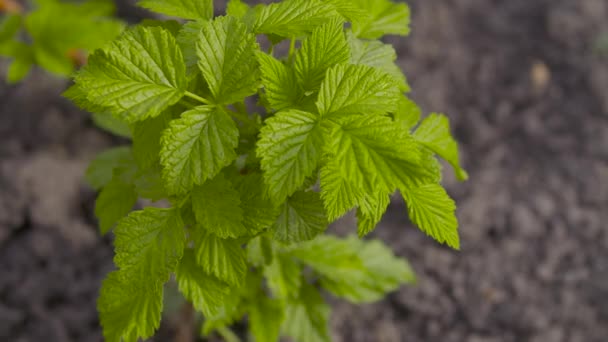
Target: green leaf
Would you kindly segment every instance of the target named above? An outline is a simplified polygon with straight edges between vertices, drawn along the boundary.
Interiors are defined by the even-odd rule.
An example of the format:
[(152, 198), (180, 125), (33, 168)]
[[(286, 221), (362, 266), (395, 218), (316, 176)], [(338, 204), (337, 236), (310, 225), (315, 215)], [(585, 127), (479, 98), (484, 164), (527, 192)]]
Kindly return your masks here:
[(327, 69), (337, 64), (348, 62), (350, 57), (349, 47), (347, 43), (343, 28), (344, 24), (343, 20), (336, 18), (321, 26), (313, 30), (311, 36), (302, 42), (302, 46), (296, 55), (294, 66), (297, 78), (305, 91), (317, 91), (319, 88), (325, 76)]
[[(93, 103), (88, 99), (86, 91), (83, 87), (78, 84), (72, 84), (62, 95), (62, 96), (69, 99), (80, 108), (89, 112), (94, 113), (101, 113), (107, 115), (112, 115), (108, 109), (109, 108)], [(124, 122), (123, 120), (119, 118), (113, 117), (113, 119), (120, 122)], [(125, 123), (128, 127), (128, 125), (125, 121)]]
[(199, 41), (197, 45), (197, 54), (199, 58), (199, 67), (217, 104), (229, 104), (238, 102), (255, 93), (258, 87), (258, 64), (254, 53), (259, 49), (255, 36), (247, 31), (247, 27), (234, 17), (220, 17), (211, 22), (203, 23)]
[(283, 299), (290, 298), (296, 298), (302, 285), (301, 273), (302, 269), (289, 254), (278, 252), (273, 255), (272, 263), (264, 268), (264, 273), (269, 287), (274, 297)]
[(132, 137), (131, 129), (127, 123), (113, 116), (107, 112), (103, 112), (99, 113), (92, 113), (92, 119), (96, 126), (108, 132), (121, 137), (128, 138)]
[(408, 92), (410, 88), (404, 75), (400, 68), (395, 63), (397, 55), (394, 49), (391, 45), (385, 44), (380, 41), (372, 40), (363, 40), (355, 38), (353, 34), (348, 34), (348, 41), (351, 53), (350, 62), (352, 64), (365, 65), (377, 68), (384, 71), (392, 76), (399, 85), (402, 92)]
[(353, 31), (357, 37), (368, 39), (376, 39), (388, 34), (404, 36), (408, 35), (410, 31), (409, 25), (410, 23), (410, 9), (405, 3), (395, 3), (388, 0), (377, 0), (373, 1), (365, 0), (353, 0), (370, 16), (365, 20), (353, 23)]
[(414, 137), (424, 145), (449, 162), (454, 169), (457, 179), (462, 181), (468, 179), (468, 175), (466, 171), (460, 167), (458, 145), (450, 133), (449, 119), (443, 114), (433, 113), (424, 119), (414, 133)]
[(272, 253), (273, 253), (272, 249), (271, 240), (263, 236), (259, 236), (250, 240), (247, 244), (247, 257), (249, 263), (255, 266), (265, 266), (271, 263), (273, 258)]
[(139, 338), (146, 339), (153, 336), (160, 325), (161, 315), (163, 307), (163, 287), (143, 289), (135, 284), (132, 278), (126, 277), (122, 271), (116, 271), (109, 274), (103, 283), (97, 304), (104, 337), (107, 342), (137, 342)]
[(302, 287), (297, 299), (289, 301), (286, 308), (285, 315), (288, 319), (283, 320), (282, 332), (288, 336), (299, 342), (327, 342), (331, 341), (329, 333), (329, 323), (330, 307), (325, 302), (317, 290), (309, 284)]
[(400, 93), (397, 85), (391, 76), (377, 69), (363, 65), (338, 65), (329, 69), (321, 86), (317, 106), (322, 117), (328, 117), (345, 116), (354, 114), (371, 115), (381, 115), (395, 111)]
[(340, 165), (336, 160), (329, 157), (325, 164), (321, 169), (320, 173), (321, 195), (327, 214), (329, 222), (332, 222), (339, 218), (358, 205), (364, 199), (366, 195), (362, 189), (351, 184), (342, 170), (343, 165)]
[(273, 57), (259, 51), (256, 55), (259, 62), (262, 76), (262, 83), (264, 87), (266, 98), (271, 108), (279, 111), (284, 109), (297, 107), (303, 95), (303, 91), (296, 80), (295, 74), (293, 70)]
[(7, 82), (10, 84), (14, 84), (20, 81), (26, 77), (29, 73), (33, 66), (33, 62), (27, 58), (23, 59), (19, 58), (14, 60), (10, 65), (7, 75)]
[(415, 188), (406, 189), (401, 189), (402, 194), (407, 204), (409, 216), (413, 223), (417, 225), (421, 230), (439, 242), (444, 243), (453, 248), (458, 250), (460, 246), (459, 238), (457, 228), (459, 224), (455, 215), (456, 206), (454, 202), (449, 196), (441, 185), (437, 184), (428, 184)]
[(394, 114), (394, 118), (396, 122), (400, 123), (404, 129), (410, 131), (417, 125), (420, 120), (421, 114), (421, 110), (414, 102), (407, 98), (404, 96), (400, 99), (397, 110)]
[(246, 257), (244, 250), (238, 240), (232, 239), (223, 239), (207, 232), (200, 227), (197, 227), (195, 233), (195, 247), (197, 262), (201, 266), (203, 271), (235, 287), (240, 287), (243, 283), (247, 272)]
[(235, 149), (238, 144), (238, 129), (233, 121), (223, 109), (210, 106), (199, 106), (182, 114), (181, 118), (171, 122), (169, 128), (165, 130), (161, 139), (162, 148), (160, 155), (163, 168), (163, 177), (168, 191), (173, 194), (179, 194), (187, 192), (196, 184), (201, 185), (208, 179), (212, 178), (219, 173), (221, 169), (233, 162), (236, 157)]
[(133, 185), (127, 183), (116, 173), (111, 181), (103, 187), (96, 201), (95, 208), (95, 214), (99, 221), (100, 232), (105, 235), (117, 222), (128, 214), (136, 203), (138, 198), (137, 194)]
[(390, 196), (383, 194), (379, 194), (378, 196), (368, 198), (367, 205), (360, 206), (357, 212), (358, 234), (360, 238), (368, 234), (375, 229), (376, 225), (380, 222), (390, 202)]
[(411, 269), (405, 260), (397, 258), (388, 248), (378, 241), (365, 242), (353, 237), (342, 239), (325, 235), (295, 248), (291, 253), (321, 275), (321, 285), (333, 294), (356, 303), (367, 303), (379, 300), (389, 292), (396, 290), (400, 285), (413, 281), (414, 277)]
[(197, 48), (197, 44), (200, 38), (201, 31), (206, 22), (207, 21), (202, 20), (191, 21), (184, 24), (178, 34), (176, 39), (178, 44), (182, 51), (186, 67), (187, 75), (199, 74)]
[(272, 34), (282, 37), (298, 37), (306, 35), (310, 33), (317, 27), (323, 24), (332, 18), (338, 15), (333, 6), (324, 3), (318, 0), (288, 0), (276, 3), (262, 7), (257, 16), (252, 30), (256, 33)]
[(249, 306), (249, 326), (253, 340), (258, 342), (275, 341), (279, 341), (280, 330), (284, 317), (284, 308), (282, 304), (279, 300), (268, 298), (264, 296), (259, 296), (252, 305)]
[(153, 118), (138, 122), (133, 125), (133, 132), (132, 136), (133, 144), (133, 155), (138, 165), (141, 169), (147, 169), (158, 163), (160, 150), (161, 150), (161, 142), (160, 142), (163, 131), (168, 127), (170, 122), (172, 119), (172, 114), (169, 109), (158, 116)]
[(169, 197), (166, 190), (162, 179), (160, 165), (156, 165), (144, 170), (139, 170), (135, 175), (133, 182), (136, 192), (140, 197), (154, 201), (158, 201)]
[(195, 254), (191, 249), (187, 249), (176, 270), (176, 280), (180, 291), (184, 296), (188, 300), (192, 303), (196, 310), (200, 311), (207, 317), (219, 314), (223, 307), (226, 297), (230, 292), (230, 286), (211, 275), (207, 274), (203, 271), (202, 267), (197, 264)]
[(233, 238), (240, 237), (247, 235), (248, 231), (243, 224), (243, 211), (240, 206), (240, 201), (239, 192), (235, 190), (231, 182), (227, 180), (220, 174), (214, 178), (205, 182), (203, 185), (195, 187), (191, 192), (193, 209), (197, 222), (207, 231), (221, 238)]
[(21, 28), (22, 20), (22, 16), (18, 14), (5, 14), (0, 20), (0, 43), (4, 44), (8, 41), (15, 37)]
[(242, 0), (229, 0), (227, 5), (226, 7), (226, 11), (227, 15), (232, 16), (239, 19), (244, 17), (249, 10), (249, 6), (241, 1)]
[(332, 5), (340, 15), (352, 23), (365, 21), (369, 19), (369, 14), (365, 12), (362, 8), (357, 5), (357, 3), (350, 0), (323, 0), (323, 2)]
[(322, 201), (318, 193), (310, 191), (311, 192), (298, 191), (289, 198), (282, 207), (280, 215), (272, 229), (273, 233), (273, 238), (278, 241), (289, 244), (311, 240), (323, 232), (327, 227), (328, 223)]
[(88, 100), (96, 105), (106, 107), (121, 118), (128, 122), (134, 122), (157, 116), (167, 108), (180, 100), (184, 94), (186, 86), (185, 66), (181, 52), (171, 33), (161, 28), (155, 27), (149, 28), (142, 27), (129, 30), (118, 39), (105, 48), (94, 52), (89, 58), (89, 62), (75, 78), (76, 83), (86, 92)]
[(97, 155), (93, 161), (89, 165), (85, 174), (85, 179), (88, 184), (96, 190), (102, 188), (112, 180), (114, 174), (114, 170), (120, 167), (124, 167), (132, 164), (133, 157), (130, 147), (117, 147), (115, 148), (109, 149)]
[(317, 115), (299, 110), (286, 110), (265, 121), (266, 125), (261, 129), (260, 138), (257, 145), (257, 155), (262, 159), (261, 166), (264, 171), (265, 182), (268, 187), (270, 196), (279, 204), (303, 185), (306, 179), (311, 176), (316, 169), (320, 160), (323, 141)]
[(160, 27), (170, 32), (173, 36), (177, 38), (180, 30), (181, 30), (182, 24), (175, 20), (166, 20), (148, 19), (144, 19), (137, 25), (147, 27)]
[(135, 281), (141, 288), (158, 288), (169, 279), (169, 275), (174, 271), (183, 254), (186, 240), (184, 224), (180, 216), (180, 211), (176, 209), (147, 208), (132, 213), (124, 219), (120, 220), (115, 230), (115, 253), (114, 262), (119, 267), (120, 271)]
[[(336, 125), (327, 136), (327, 152), (333, 160), (332, 165), (345, 181), (353, 188), (360, 189), (369, 196), (380, 193), (389, 194), (410, 177), (408, 173), (409, 165), (418, 165), (420, 158), (420, 151), (415, 141), (388, 117), (369, 116), (351, 117), (341, 126)], [(326, 179), (322, 178), (321, 187), (324, 192), (340, 190), (339, 186), (328, 184)], [(325, 196), (337, 197), (337, 194), (326, 194)], [(334, 181), (337, 177), (328, 179)]]
[(213, 16), (213, 0), (142, 0), (137, 4), (140, 6), (162, 14), (188, 19), (211, 19)]
[(279, 214), (279, 210), (265, 194), (266, 187), (264, 185), (263, 178), (260, 173), (253, 173), (237, 177), (233, 182), (235, 189), (240, 193), (240, 204), (243, 214), (243, 225), (250, 234), (256, 234), (272, 226)]

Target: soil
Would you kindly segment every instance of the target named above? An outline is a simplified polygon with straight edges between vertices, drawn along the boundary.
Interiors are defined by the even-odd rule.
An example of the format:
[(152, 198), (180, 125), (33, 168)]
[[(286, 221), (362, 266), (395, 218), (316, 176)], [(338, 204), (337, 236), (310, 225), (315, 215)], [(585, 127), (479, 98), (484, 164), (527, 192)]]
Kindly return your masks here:
[[(413, 34), (407, 39), (388, 39), (398, 47), (399, 61), (415, 91), (411, 95), (428, 112), (445, 112), (450, 115), (471, 180), (458, 184), (446, 168), (445, 184), (459, 205), (462, 247), (459, 253), (436, 244), (408, 222), (403, 202), (396, 198), (374, 236), (388, 242), (397, 254), (408, 258), (418, 275), (418, 284), (402, 288), (379, 303), (357, 307), (333, 299), (332, 334), (337, 342), (405, 341), (484, 342), (504, 341), (563, 342), (603, 342), (608, 338), (608, 231), (604, 225), (608, 217), (608, 56), (600, 52), (595, 41), (608, 32), (608, 3), (604, 0), (409, 0), (413, 14)], [(94, 304), (101, 280), (112, 268), (111, 238), (99, 238), (92, 212), (95, 193), (82, 183), (82, 173), (95, 153), (122, 141), (98, 131), (87, 116), (59, 96), (67, 83), (37, 71), (16, 87), (0, 84), (0, 341), (102, 341)], [(135, 22), (147, 14), (121, 2), (120, 15)], [(337, 232), (353, 231), (352, 218), (334, 225)], [(6, 65), (0, 62), (0, 74), (4, 74)]]

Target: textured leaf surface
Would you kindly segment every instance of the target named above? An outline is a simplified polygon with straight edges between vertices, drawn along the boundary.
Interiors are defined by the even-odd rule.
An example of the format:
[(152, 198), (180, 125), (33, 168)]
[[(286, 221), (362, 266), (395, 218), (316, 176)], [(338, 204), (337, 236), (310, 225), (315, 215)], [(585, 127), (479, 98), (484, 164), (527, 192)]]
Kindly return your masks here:
[(254, 35), (249, 33), (246, 26), (233, 17), (220, 17), (211, 22), (203, 23), (199, 41), (197, 45), (198, 64), (213, 96), (217, 103), (229, 104), (243, 100), (247, 96), (254, 94), (258, 87), (258, 64), (254, 53), (259, 49)]
[(429, 184), (414, 188), (401, 191), (407, 204), (409, 216), (413, 223), (417, 225), (421, 230), (439, 242), (444, 243), (455, 249), (459, 249), (460, 245), (457, 228), (458, 224), (455, 214), (456, 206), (454, 202), (440, 185), (436, 184)]
[(256, 55), (260, 64), (262, 79), (262, 83), (264, 87), (266, 98), (271, 108), (279, 111), (283, 109), (297, 107), (303, 95), (303, 91), (296, 81), (296, 77), (293, 70), (273, 57), (261, 52)]
[(161, 140), (162, 147), (160, 156), (163, 167), (163, 177), (166, 182), (167, 190), (173, 193), (183, 193), (188, 191), (196, 184), (203, 184), (207, 179), (212, 178), (224, 167), (230, 164), (236, 157), (235, 149), (238, 143), (238, 130), (234, 122), (224, 111), (211, 106), (200, 106), (182, 114), (181, 118), (172, 121), (169, 127), (164, 133)]
[(107, 342), (137, 342), (140, 338), (145, 339), (153, 336), (155, 331), (160, 326), (161, 314), (163, 306), (163, 292), (162, 287), (143, 290), (138, 286), (133, 284), (133, 280), (126, 277), (119, 270), (109, 274), (103, 283), (97, 305), (104, 336)]
[(281, 212), (272, 230), (274, 233), (273, 238), (278, 241), (290, 244), (311, 240), (324, 231), (327, 227), (328, 223), (322, 201), (318, 193), (310, 191), (308, 192), (298, 191), (286, 201), (281, 210)]
[(347, 176), (342, 171), (343, 165), (341, 165), (334, 159), (330, 158), (321, 170), (320, 175), (321, 195), (327, 214), (329, 221), (332, 222), (339, 218), (358, 205), (364, 199), (366, 195), (360, 187), (354, 186), (348, 181)]
[(116, 174), (113, 179), (107, 184), (103, 188), (96, 200), (95, 207), (95, 214), (99, 221), (99, 226), (101, 234), (106, 234), (117, 222), (128, 214), (136, 203), (138, 197), (133, 185), (127, 183)]
[(240, 206), (240, 199), (239, 192), (235, 190), (231, 182), (226, 179), (220, 174), (214, 178), (205, 182), (203, 185), (195, 187), (191, 193), (193, 209), (198, 224), (207, 231), (212, 233), (221, 238), (236, 237), (245, 236), (248, 232), (243, 224), (243, 211)]
[[(361, 117), (351, 117), (341, 126), (335, 126), (328, 136), (328, 150), (333, 160), (333, 167), (338, 169), (341, 176), (352, 188), (360, 189), (369, 196), (379, 193), (389, 194), (402, 184), (402, 177), (408, 177), (408, 165), (418, 165), (420, 158), (420, 152), (414, 140), (388, 117), (368, 116)], [(327, 194), (328, 190), (336, 191), (344, 188), (339, 186), (330, 184), (326, 181), (339, 181), (338, 176), (337, 177), (322, 178), (322, 187), (327, 187), (325, 196), (337, 196), (338, 194)]]
[(417, 125), (420, 120), (421, 114), (421, 110), (414, 102), (407, 98), (404, 96), (400, 99), (397, 110), (394, 114), (394, 118), (397, 123), (401, 124), (404, 129), (410, 131)]
[(91, 117), (96, 126), (108, 132), (118, 136), (131, 139), (132, 135), (131, 130), (127, 123), (113, 116), (108, 112), (104, 112), (100, 113), (93, 113)]
[(318, 27), (337, 15), (334, 7), (318, 0), (289, 0), (271, 4), (262, 8), (258, 14), (253, 29), (256, 33), (274, 34), (283, 37), (298, 37), (308, 34)]
[(180, 17), (186, 19), (211, 19), (213, 15), (213, 0), (141, 0), (138, 4), (142, 7), (146, 8), (159, 13), (171, 16)]
[(279, 210), (266, 195), (266, 188), (264, 185), (262, 174), (258, 173), (254, 173), (240, 176), (233, 182), (236, 190), (240, 193), (240, 206), (243, 212), (243, 224), (249, 234), (256, 234), (272, 226), (279, 214)]
[(390, 197), (385, 194), (380, 194), (373, 197), (369, 197), (367, 200), (367, 205), (363, 205), (358, 208), (357, 213), (358, 234), (360, 238), (373, 231), (382, 218), (390, 202)]
[(174, 271), (183, 253), (185, 242), (184, 224), (179, 214), (179, 210), (171, 209), (147, 208), (143, 210), (134, 212), (119, 222), (115, 230), (115, 253), (114, 262), (119, 267), (121, 272), (134, 280), (141, 288), (156, 288), (169, 279), (169, 275)]
[(246, 274), (247, 269), (245, 252), (239, 241), (232, 239), (222, 239), (212, 234), (206, 232), (198, 226), (197, 228), (195, 246), (197, 262), (201, 266), (203, 271), (233, 286), (238, 287), (242, 285)]
[(352, 2), (356, 3), (370, 15), (364, 20), (353, 23), (353, 31), (359, 38), (376, 39), (388, 34), (406, 36), (410, 31), (409, 25), (410, 23), (410, 8), (405, 4), (392, 2), (388, 0), (377, 0), (373, 1), (365, 0), (355, 0)]
[(459, 160), (458, 144), (452, 136), (450, 130), (449, 120), (445, 115), (432, 113), (422, 121), (420, 125), (416, 130), (414, 134), (415, 138), (443, 158), (448, 161), (453, 168), (456, 175), (459, 180), (466, 180), (468, 176), (467, 172), (461, 168)]
[(318, 28), (312, 31), (312, 35), (303, 42), (301, 48), (296, 55), (294, 67), (298, 80), (305, 91), (317, 91), (324, 78), (327, 69), (337, 64), (348, 62), (350, 57), (349, 47), (347, 43), (343, 28), (344, 24), (341, 19), (336, 18)]
[(328, 325), (330, 311), (330, 307), (325, 302), (317, 290), (310, 285), (305, 285), (301, 290), (297, 299), (288, 302), (285, 313), (285, 317), (289, 317), (283, 321), (282, 332), (288, 336), (299, 342), (327, 342), (331, 341)]
[(394, 112), (396, 108), (399, 92), (397, 84), (391, 76), (377, 69), (363, 65), (338, 65), (329, 69), (322, 84), (317, 104), (320, 113), (323, 117), (344, 116), (352, 114), (379, 115)]
[(261, 166), (264, 171), (265, 181), (269, 189), (269, 195), (279, 203), (300, 188), (306, 179), (312, 175), (320, 160), (323, 141), (317, 115), (299, 110), (289, 110), (278, 113), (266, 121), (266, 125), (262, 128), (257, 147), (257, 154), (262, 159)]
[(154, 27), (149, 28), (140, 27), (128, 31), (104, 49), (98, 50), (91, 55), (87, 65), (80, 71), (75, 80), (86, 92), (89, 100), (96, 105), (107, 107), (114, 113), (129, 122), (134, 122), (159, 115), (163, 110), (180, 100), (183, 95), (186, 84), (185, 67), (182, 55), (172, 34), (162, 28)]
[(203, 313), (207, 317), (217, 315), (221, 310), (224, 304), (225, 298), (230, 292), (229, 286), (215, 277), (204, 272), (202, 267), (197, 264), (195, 254), (191, 249), (187, 249), (176, 270), (176, 279), (178, 286), (180, 292), (192, 303), (196, 310)]

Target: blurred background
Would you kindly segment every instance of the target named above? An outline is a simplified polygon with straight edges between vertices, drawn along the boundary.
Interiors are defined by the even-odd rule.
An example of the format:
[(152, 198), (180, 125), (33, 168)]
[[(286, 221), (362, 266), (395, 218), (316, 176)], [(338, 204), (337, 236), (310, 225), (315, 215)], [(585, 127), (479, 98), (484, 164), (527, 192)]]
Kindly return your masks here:
[[(389, 40), (398, 50), (400, 63), (413, 87), (412, 97), (427, 112), (446, 112), (450, 117), (471, 180), (458, 184), (447, 171), (444, 182), (458, 203), (462, 249), (457, 253), (435, 243), (409, 223), (404, 204), (396, 199), (373, 236), (386, 240), (396, 253), (409, 259), (418, 276), (418, 284), (404, 288), (376, 304), (356, 307), (341, 301), (333, 301), (332, 332), (336, 342), (408, 341), (477, 342), (520, 341), (545, 342), (608, 342), (608, 105), (608, 0), (408, 0), (412, 10), (412, 36)], [(84, 170), (97, 151), (126, 142), (96, 129), (89, 116), (59, 96), (69, 83), (36, 69), (22, 83), (10, 86), (0, 82), (0, 341), (29, 342), (102, 341), (94, 302), (102, 279), (112, 268), (112, 239), (99, 237), (93, 212), (95, 193), (83, 183)], [(133, 7), (133, 2), (117, 0), (118, 16), (133, 23), (153, 15)], [(179, 318), (166, 319), (156, 340), (188, 342), (174, 336)], [(355, 220), (347, 218), (334, 226), (336, 231), (355, 231)], [(0, 60), (0, 74), (6, 75), (7, 60)], [(224, 1), (215, 1), (217, 14), (223, 13)]]

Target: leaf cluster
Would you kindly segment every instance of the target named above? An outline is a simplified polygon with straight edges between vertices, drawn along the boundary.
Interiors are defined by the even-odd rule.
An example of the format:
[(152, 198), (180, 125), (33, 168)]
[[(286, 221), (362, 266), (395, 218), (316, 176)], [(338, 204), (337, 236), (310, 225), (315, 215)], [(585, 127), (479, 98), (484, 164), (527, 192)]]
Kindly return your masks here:
[[(329, 224), (352, 210), (356, 210), (359, 238), (371, 233), (380, 221), (394, 192), (401, 192), (413, 223), (438, 241), (459, 249), (455, 205), (442, 186), (439, 156), (451, 164), (458, 179), (466, 179), (467, 173), (460, 167), (457, 147), (444, 114), (432, 114), (421, 120), (421, 111), (406, 95), (410, 87), (396, 63), (396, 50), (377, 39), (387, 34), (406, 35), (409, 31), (409, 9), (405, 4), (388, 1), (290, 0), (252, 7), (238, 0), (229, 1), (226, 15), (213, 18), (213, 3), (209, 0), (141, 0), (140, 6), (187, 21), (149, 21), (131, 28), (107, 46), (91, 53), (88, 64), (74, 76), (74, 86), (65, 93), (78, 105), (96, 114), (109, 130), (132, 139), (132, 146), (106, 151), (93, 161), (86, 175), (89, 183), (101, 191), (95, 207), (103, 234), (114, 228), (117, 269), (105, 279), (98, 304), (107, 341), (134, 341), (152, 336), (160, 323), (165, 283), (174, 275), (180, 292), (204, 317), (203, 334), (220, 331), (247, 316), (253, 340), (274, 341), (284, 335), (299, 341), (329, 341), (328, 320), (330, 309), (319, 290), (356, 303), (373, 302), (415, 278), (410, 266), (379, 241), (323, 235)], [(131, 213), (139, 198), (165, 203)]]

